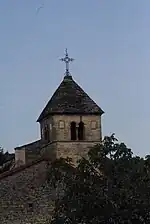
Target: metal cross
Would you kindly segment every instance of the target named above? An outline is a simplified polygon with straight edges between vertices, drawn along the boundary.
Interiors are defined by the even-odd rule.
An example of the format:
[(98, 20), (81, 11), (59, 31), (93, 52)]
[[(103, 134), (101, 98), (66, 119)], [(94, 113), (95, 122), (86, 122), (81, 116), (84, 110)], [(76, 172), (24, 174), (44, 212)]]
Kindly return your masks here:
[(69, 63), (73, 61), (74, 59), (73, 58), (69, 58), (67, 50), (67, 49), (66, 47), (65, 53), (65, 57), (60, 59), (61, 61), (65, 62), (66, 66), (65, 76), (66, 74), (66, 76), (70, 75), (69, 70)]

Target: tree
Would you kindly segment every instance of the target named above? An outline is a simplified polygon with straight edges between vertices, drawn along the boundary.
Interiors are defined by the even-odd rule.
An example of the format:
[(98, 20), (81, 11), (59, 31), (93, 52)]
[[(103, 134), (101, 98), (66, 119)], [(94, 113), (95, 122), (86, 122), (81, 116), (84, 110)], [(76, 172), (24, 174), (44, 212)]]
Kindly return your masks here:
[(0, 173), (2, 173), (9, 170), (12, 164), (12, 162), (14, 158), (14, 154), (13, 153), (11, 154), (7, 152), (4, 153), (3, 147), (2, 149), (0, 146)]
[(110, 137), (105, 137), (102, 143), (92, 148), (89, 152), (89, 156), (88, 160), (82, 158), (76, 168), (71, 164), (70, 160), (58, 160), (53, 163), (50, 173), (52, 178), (50, 179), (51, 183), (55, 183), (55, 187), (59, 188), (59, 192), (64, 194), (57, 195), (55, 214), (53, 223), (93, 223), (136, 223), (137, 221), (140, 223), (150, 223), (150, 156), (146, 156), (145, 159), (135, 156), (134, 158), (132, 151), (124, 143), (120, 143), (119, 144), (113, 133)]

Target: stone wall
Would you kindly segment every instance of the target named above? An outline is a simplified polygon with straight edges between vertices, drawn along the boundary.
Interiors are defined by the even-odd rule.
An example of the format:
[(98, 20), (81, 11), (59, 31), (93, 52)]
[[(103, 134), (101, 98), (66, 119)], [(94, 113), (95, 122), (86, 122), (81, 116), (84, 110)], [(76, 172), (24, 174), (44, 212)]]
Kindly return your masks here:
[[(77, 123), (77, 126), (80, 121), (84, 122), (85, 126), (85, 140), (88, 141), (98, 141), (102, 138), (101, 121), (101, 117), (98, 115), (86, 115), (82, 116), (78, 115), (55, 115), (43, 120), (40, 124), (41, 130), (43, 129), (45, 125), (48, 125), (50, 129), (50, 140), (51, 142), (58, 141), (69, 141), (71, 140), (70, 131), (70, 123), (73, 121)], [(91, 124), (93, 123), (91, 122), (95, 122), (96, 124), (95, 128), (92, 128)], [(64, 126), (63, 124), (64, 122)]]
[(62, 157), (63, 158), (67, 158), (67, 157), (71, 158), (73, 163), (76, 164), (77, 161), (82, 157), (87, 158), (88, 156), (88, 151), (89, 151), (91, 147), (95, 146), (96, 144), (100, 144), (100, 141), (95, 142), (91, 141), (86, 142), (86, 141), (65, 141), (58, 141), (51, 143), (44, 147), (43, 147), (41, 151), (42, 155), (43, 156), (52, 160), (58, 159)]
[[(52, 128), (51, 133), (51, 141), (47, 146), (42, 149), (43, 152), (47, 154), (47, 156), (51, 157), (52, 153), (53, 152), (54, 157), (56, 158), (65, 157), (63, 158), (70, 157), (71, 157), (75, 163), (79, 159), (83, 156), (86, 157), (90, 148), (96, 144), (99, 144), (102, 138), (101, 123), (101, 117), (97, 115), (86, 115), (82, 116), (74, 115), (56, 115), (43, 121), (47, 124), (51, 124)], [(80, 121), (84, 122), (85, 128), (85, 135), (84, 133), (85, 139), (82, 141), (77, 141), (79, 140), (73, 141), (71, 140), (70, 131), (70, 124), (72, 121), (76, 122), (77, 126), (78, 125)], [(93, 121), (95, 123), (95, 127), (91, 126)], [(44, 125), (43, 123), (40, 125)]]
[[(59, 141), (69, 141), (71, 140), (70, 131), (70, 124), (73, 120), (78, 125), (80, 121), (84, 122), (85, 128), (85, 141), (99, 141), (101, 138), (101, 117), (97, 115), (86, 115), (82, 116), (72, 115), (55, 115), (53, 119), (54, 120), (53, 127), (55, 131), (55, 135), (56, 135), (54, 140)], [(91, 125), (93, 121), (94, 123), (95, 121), (96, 125), (95, 128), (92, 129)], [(64, 127), (60, 126), (60, 122), (64, 121)]]
[(49, 127), (49, 136), (51, 143), (54, 139), (55, 141), (55, 130), (53, 129), (55, 129), (54, 125), (53, 116), (51, 116), (47, 118), (42, 120), (40, 124), (40, 128), (41, 138), (44, 142), (44, 138), (43, 131), (46, 125), (47, 126)]
[(26, 160), (25, 159), (25, 149), (23, 148), (21, 149), (16, 149), (15, 152), (15, 163), (19, 165), (21, 165), (25, 164)]
[[(72, 161), (75, 165), (80, 158), (81, 160), (81, 157), (87, 158), (89, 149), (95, 145), (97, 143), (95, 142), (83, 142), (85, 141), (81, 142), (77, 142), (73, 141), (74, 142), (57, 142), (56, 146), (57, 158), (63, 157), (64, 158), (68, 158), (66, 157), (72, 158)], [(101, 143), (98, 140), (97, 144)]]
[(26, 166), (22, 166), (15, 169), (7, 172), (0, 175), (0, 223), (5, 224), (27, 224), (32, 223), (36, 224), (40, 223), (44, 224), (48, 222), (46, 221), (51, 219), (51, 218), (54, 207), (55, 196), (55, 192), (47, 181), (48, 170), (50, 166), (49, 162), (42, 159)]

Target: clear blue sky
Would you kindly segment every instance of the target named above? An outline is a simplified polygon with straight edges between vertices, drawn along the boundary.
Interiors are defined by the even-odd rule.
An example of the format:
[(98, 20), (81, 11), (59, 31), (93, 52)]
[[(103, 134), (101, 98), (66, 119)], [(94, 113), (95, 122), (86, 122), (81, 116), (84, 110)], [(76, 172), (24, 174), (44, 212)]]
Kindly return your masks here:
[[(103, 135), (108, 135), (115, 132), (120, 141), (124, 141), (137, 154), (143, 156), (150, 153), (149, 145), (150, 125), (150, 101), (149, 101), (150, 89), (150, 0), (144, 0), (47, 0), (1, 0), (0, 3), (0, 112), (0, 143), (6, 150), (13, 151), (14, 147), (30, 142), (39, 138), (39, 125), (35, 122), (46, 103), (62, 80), (64, 72), (64, 64), (58, 60), (64, 55), (64, 49), (67, 47), (71, 57), (75, 58), (75, 62), (71, 66), (71, 71), (74, 78), (84, 89), (102, 108), (105, 112), (102, 119), (103, 129)], [(36, 9), (43, 3), (45, 4), (44, 8), (36, 16)]]

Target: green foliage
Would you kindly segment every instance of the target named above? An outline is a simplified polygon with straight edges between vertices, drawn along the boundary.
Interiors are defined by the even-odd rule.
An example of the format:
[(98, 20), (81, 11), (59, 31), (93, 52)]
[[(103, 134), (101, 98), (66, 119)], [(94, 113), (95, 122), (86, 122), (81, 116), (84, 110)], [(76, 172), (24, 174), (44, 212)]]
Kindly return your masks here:
[(102, 143), (96, 146), (89, 151), (89, 160), (82, 158), (75, 169), (70, 162), (63, 160), (59, 160), (52, 165), (51, 173), (52, 181), (56, 187), (61, 184), (61, 191), (63, 191), (63, 196), (57, 198), (55, 214), (53, 223), (66, 223), (70, 224), (81, 223), (87, 224), (108, 223), (145, 223), (150, 223), (150, 156), (146, 156), (145, 159), (133, 155), (132, 151), (124, 143), (120, 143), (119, 144), (113, 133), (110, 137), (105, 137)]
[(9, 170), (10, 167), (12, 163), (11, 162), (13, 158), (14, 160), (14, 154), (11, 154), (7, 152), (4, 153), (4, 151), (0, 146), (0, 173), (2, 173), (8, 170)]

